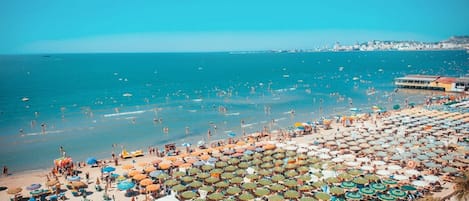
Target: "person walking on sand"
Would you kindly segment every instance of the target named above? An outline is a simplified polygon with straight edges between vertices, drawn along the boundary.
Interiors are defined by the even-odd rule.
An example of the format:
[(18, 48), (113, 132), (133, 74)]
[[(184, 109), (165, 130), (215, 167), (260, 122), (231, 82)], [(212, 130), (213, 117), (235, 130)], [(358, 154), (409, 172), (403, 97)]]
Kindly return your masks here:
[(3, 174), (4, 176), (8, 176), (8, 169), (6, 165), (4, 165), (3, 168)]

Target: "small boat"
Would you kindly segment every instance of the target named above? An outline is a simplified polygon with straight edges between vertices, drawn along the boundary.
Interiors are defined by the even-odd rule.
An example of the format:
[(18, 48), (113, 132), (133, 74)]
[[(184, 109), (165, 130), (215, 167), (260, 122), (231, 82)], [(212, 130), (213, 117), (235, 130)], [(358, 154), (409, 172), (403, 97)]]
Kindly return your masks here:
[(121, 158), (123, 159), (132, 158), (132, 154), (131, 154), (124, 149), (124, 151), (123, 149), (120, 155)]
[(130, 93), (124, 93), (123, 96), (125, 97), (129, 97), (134, 96)]
[(24, 97), (21, 99), (24, 103), (25, 102), (29, 101), (29, 98), (28, 97)]
[(144, 154), (142, 150), (137, 150), (132, 152), (131, 153), (133, 157), (145, 156), (144, 155)]

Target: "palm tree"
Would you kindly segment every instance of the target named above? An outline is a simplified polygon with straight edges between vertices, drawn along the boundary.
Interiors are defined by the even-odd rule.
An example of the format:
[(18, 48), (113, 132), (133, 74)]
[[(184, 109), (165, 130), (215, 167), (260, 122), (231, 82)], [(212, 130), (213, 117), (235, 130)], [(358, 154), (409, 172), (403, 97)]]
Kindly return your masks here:
[(453, 194), (457, 200), (462, 201), (469, 201), (469, 171), (465, 171), (463, 174), (463, 176), (456, 178), (454, 182), (455, 183), (454, 188), (454, 192)]
[(440, 201), (441, 199), (440, 198), (436, 198), (429, 195), (430, 196), (426, 196), (422, 198), (420, 198), (416, 201)]

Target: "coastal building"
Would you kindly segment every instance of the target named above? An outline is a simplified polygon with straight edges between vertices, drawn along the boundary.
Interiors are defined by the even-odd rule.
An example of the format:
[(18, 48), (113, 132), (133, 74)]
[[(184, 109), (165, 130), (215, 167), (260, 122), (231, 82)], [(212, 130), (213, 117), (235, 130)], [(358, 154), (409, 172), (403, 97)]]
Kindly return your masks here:
[(469, 92), (469, 76), (457, 78), (455, 77), (446, 77), (431, 75), (407, 75), (407, 76), (395, 78), (395, 85), (400, 88), (428, 89), (429, 90), (438, 90), (448, 92)]

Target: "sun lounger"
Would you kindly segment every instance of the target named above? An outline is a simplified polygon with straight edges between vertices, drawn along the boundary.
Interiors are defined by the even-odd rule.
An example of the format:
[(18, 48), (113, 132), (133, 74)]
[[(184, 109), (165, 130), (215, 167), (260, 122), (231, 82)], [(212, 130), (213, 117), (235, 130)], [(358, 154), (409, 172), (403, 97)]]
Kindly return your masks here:
[(133, 152), (132, 151), (132, 156), (135, 157), (144, 156), (144, 154), (142, 150), (137, 150)]
[(121, 158), (125, 159), (133, 157), (133, 155), (128, 152), (124, 149), (121, 153), (120, 156)]

